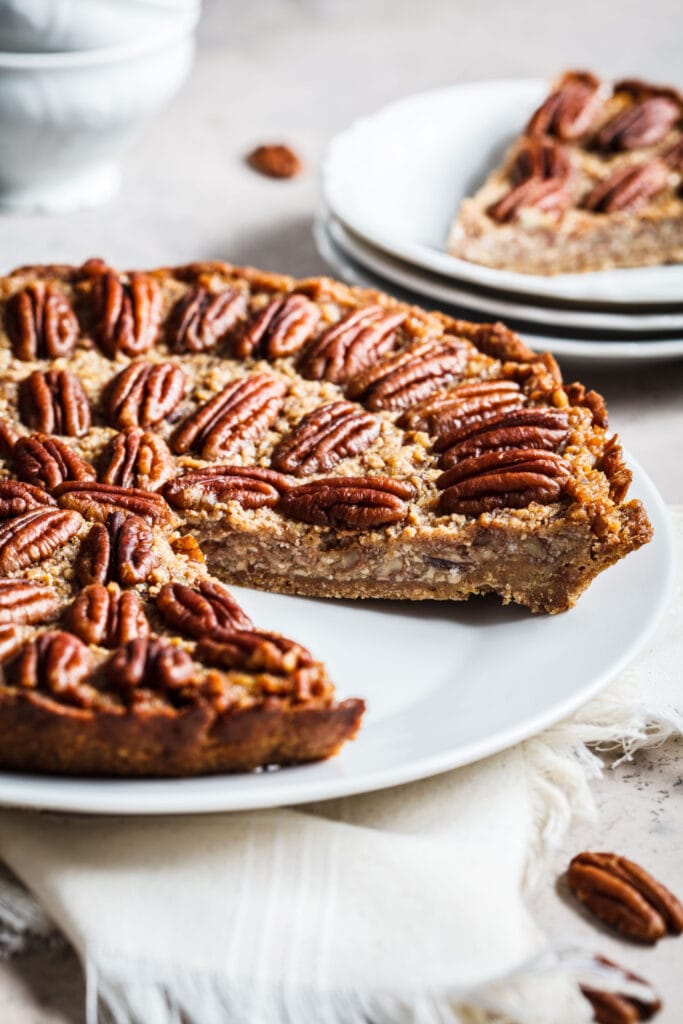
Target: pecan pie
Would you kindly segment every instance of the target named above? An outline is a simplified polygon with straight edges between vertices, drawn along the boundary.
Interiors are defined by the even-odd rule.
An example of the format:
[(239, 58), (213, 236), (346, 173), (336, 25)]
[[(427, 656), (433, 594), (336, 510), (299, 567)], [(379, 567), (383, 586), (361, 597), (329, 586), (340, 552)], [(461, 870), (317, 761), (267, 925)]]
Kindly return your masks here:
[(626, 499), (630, 478), (600, 396), (578, 384), (564, 384), (553, 357), (536, 355), (502, 325), (473, 325), (323, 279), (298, 280), (216, 262), (122, 275), (95, 259), (80, 267), (26, 267), (0, 280), (0, 767), (43, 771), (132, 775), (177, 775), (236, 770), (326, 757), (357, 732), (363, 710), (362, 700), (337, 701), (324, 667), (300, 644), (254, 626), (224, 585), (229, 582), (289, 593), (352, 598), (465, 599), (471, 594), (494, 593), (538, 611), (558, 612), (570, 607), (595, 575), (651, 538), (650, 526), (640, 502)]
[(674, 89), (626, 79), (609, 86), (587, 72), (569, 71), (556, 82), (544, 103), (537, 109), (503, 161), (474, 196), (464, 200), (450, 232), (448, 248), (452, 255), (491, 267), (533, 274), (549, 274), (683, 262), (683, 96)]

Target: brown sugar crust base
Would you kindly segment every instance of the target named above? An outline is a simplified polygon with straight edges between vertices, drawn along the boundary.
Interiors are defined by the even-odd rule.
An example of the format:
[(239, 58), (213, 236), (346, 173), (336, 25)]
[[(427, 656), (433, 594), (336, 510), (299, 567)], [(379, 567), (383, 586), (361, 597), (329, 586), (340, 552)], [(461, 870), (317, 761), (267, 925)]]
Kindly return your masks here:
[[(252, 626), (217, 579), (274, 591), (323, 597), (458, 600), (490, 592), (540, 613), (569, 609), (596, 574), (648, 541), (652, 531), (641, 503), (626, 498), (630, 476), (599, 395), (565, 382), (552, 356), (536, 354), (503, 325), (477, 325), (400, 303), (381, 293), (350, 288), (323, 277), (304, 281), (216, 262), (121, 275), (93, 260), (83, 267), (27, 267), (0, 281), (0, 767), (13, 770), (113, 776), (182, 776), (299, 763), (331, 756), (357, 733), (365, 707), (361, 699), (339, 701), (323, 665), (298, 644)], [(93, 579), (98, 580), (97, 600), (111, 602), (109, 617), (95, 614)], [(2, 587), (29, 587), (14, 599)]]
[[(522, 137), (508, 151), (501, 166), (494, 170), (474, 196), (464, 199), (449, 234), (447, 249), (453, 256), (486, 266), (521, 273), (545, 275), (683, 263), (683, 99), (673, 91), (642, 83), (600, 84), (592, 113), (578, 135), (566, 134), (556, 119), (546, 117), (561, 89), (572, 90), (575, 79), (585, 77), (581, 72), (569, 72), (555, 83), (547, 101), (532, 117)], [(518, 156), (532, 138), (549, 140), (563, 152), (571, 169), (564, 191), (567, 195), (557, 207), (524, 202), (513, 216), (501, 220), (491, 212), (518, 181)], [(648, 195), (645, 187), (631, 186), (628, 203), (623, 195), (595, 209), (591, 208), (591, 192), (609, 179), (646, 167), (666, 167), (658, 186)], [(636, 137), (608, 145), (601, 139), (606, 127), (625, 115), (632, 115), (646, 130), (639, 145)], [(679, 115), (663, 122), (658, 134), (651, 103), (678, 104)]]

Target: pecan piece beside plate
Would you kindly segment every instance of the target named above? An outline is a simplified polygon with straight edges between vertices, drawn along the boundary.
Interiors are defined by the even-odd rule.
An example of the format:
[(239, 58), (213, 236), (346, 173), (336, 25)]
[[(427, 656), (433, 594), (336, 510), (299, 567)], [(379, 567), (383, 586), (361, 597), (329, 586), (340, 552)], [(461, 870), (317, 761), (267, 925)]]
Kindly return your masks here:
[(569, 887), (586, 908), (606, 924), (630, 938), (646, 943), (655, 943), (668, 932), (677, 935), (683, 931), (683, 905), (671, 892), (637, 864), (622, 856), (612, 853), (587, 851), (574, 857), (569, 866), (567, 877)]

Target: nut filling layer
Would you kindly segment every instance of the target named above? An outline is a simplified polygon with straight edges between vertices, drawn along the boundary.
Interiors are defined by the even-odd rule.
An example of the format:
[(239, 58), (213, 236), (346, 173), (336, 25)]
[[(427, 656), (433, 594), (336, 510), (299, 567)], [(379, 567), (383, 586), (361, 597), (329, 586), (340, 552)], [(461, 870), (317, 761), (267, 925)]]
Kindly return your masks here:
[[(85, 774), (176, 775), (243, 770), (328, 757), (357, 732), (363, 712), (362, 700), (337, 701), (323, 665), (295, 641), (258, 629), (236, 603), (225, 581), (294, 593), (329, 596), (457, 599), (489, 591), (538, 611), (558, 612), (570, 607), (596, 574), (649, 539), (650, 527), (640, 502), (625, 500), (630, 479), (600, 397), (579, 384), (564, 385), (553, 357), (536, 355), (502, 325), (473, 325), (322, 279), (300, 280), (214, 263), (123, 274), (93, 259), (81, 267), (25, 267), (0, 281), (0, 661), (0, 766), (12, 769)], [(585, 89), (548, 116), (565, 134), (577, 131), (591, 99)], [(521, 178), (541, 159), (549, 181), (556, 180), (552, 155), (544, 152), (520, 163)], [(628, 144), (638, 125), (615, 128), (613, 146)]]

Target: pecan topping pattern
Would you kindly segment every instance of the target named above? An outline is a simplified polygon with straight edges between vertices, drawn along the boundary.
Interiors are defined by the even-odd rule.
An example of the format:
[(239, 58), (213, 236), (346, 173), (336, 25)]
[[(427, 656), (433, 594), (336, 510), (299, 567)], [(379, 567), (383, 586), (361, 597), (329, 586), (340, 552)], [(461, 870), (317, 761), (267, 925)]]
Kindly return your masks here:
[(116, 512), (122, 512), (138, 516), (151, 522), (166, 525), (174, 525), (176, 520), (167, 503), (160, 495), (142, 490), (99, 483), (66, 482), (55, 489), (60, 507), (77, 510), (87, 519), (97, 522), (105, 522), (109, 515)]
[(549, 96), (533, 115), (527, 127), (527, 135), (553, 135), (565, 141), (579, 139), (590, 130), (600, 105), (599, 89), (601, 84), (591, 73), (575, 71), (564, 75), (558, 89)]
[(341, 401), (322, 406), (314, 410), (302, 419), (289, 434), (282, 439), (272, 456), (272, 464), (276, 470), (298, 476), (326, 472), (345, 458), (362, 453), (378, 438), (381, 427), (379, 419), (371, 414), (359, 409), (350, 402)]
[(315, 525), (357, 529), (362, 529), (383, 526), (403, 521), (407, 516), (409, 509), (407, 502), (416, 493), (410, 483), (378, 476), (368, 477), (329, 477), (290, 488), (281, 495), (279, 509), (289, 518)]
[(681, 116), (681, 106), (666, 96), (651, 96), (624, 109), (600, 129), (595, 138), (596, 145), (601, 149), (608, 151), (625, 151), (657, 144), (669, 133)]
[(5, 579), (0, 581), (0, 623), (30, 624), (42, 621), (54, 613), (59, 603), (56, 592), (52, 587), (32, 581), (23, 579)]
[(267, 374), (255, 374), (234, 381), (190, 416), (174, 433), (171, 439), (171, 448), (177, 455), (195, 451), (207, 459), (238, 454), (246, 445), (258, 442), (276, 420), (283, 405), (285, 386), (281, 381)]
[(399, 426), (408, 429), (426, 431), (440, 441), (447, 437), (453, 423), (465, 418), (472, 422), (491, 412), (502, 413), (522, 407), (523, 397), (518, 382), (501, 379), (495, 379), (460, 384), (447, 391), (436, 395), (412, 407), (402, 414), (397, 422)]
[(563, 147), (549, 138), (527, 138), (517, 154), (511, 170), (512, 187), (507, 193), (488, 208), (487, 213), (494, 220), (500, 223), (512, 221), (523, 208), (533, 208), (547, 215), (559, 215), (567, 208), (571, 200), (568, 184), (571, 171), (570, 163)]
[(174, 351), (195, 353), (209, 351), (215, 348), (235, 326), (246, 312), (246, 302), (243, 292), (234, 288), (229, 288), (213, 293), (200, 285), (188, 291), (176, 304), (169, 319), (169, 344)]
[(111, 657), (105, 668), (107, 679), (110, 684), (134, 701), (136, 689), (141, 688), (171, 692), (181, 690), (194, 682), (197, 674), (192, 658), (186, 651), (165, 640), (156, 638), (138, 637), (121, 646)]
[(0, 482), (0, 519), (20, 515), (28, 511), (55, 505), (54, 499), (43, 489), (23, 482), (3, 478)]
[(216, 636), (222, 633), (231, 633), (237, 630), (249, 630), (254, 625), (232, 596), (227, 587), (215, 580), (203, 580), (195, 589), (180, 583), (167, 584), (162, 587), (156, 599), (157, 605), (166, 623), (180, 632), (197, 639)]
[(18, 440), (13, 451), (14, 468), (20, 479), (32, 485), (51, 491), (66, 480), (79, 481), (93, 480), (96, 475), (93, 467), (69, 447), (64, 441), (46, 434), (35, 434), (28, 437), (23, 437)]
[(118, 374), (108, 386), (104, 402), (106, 419), (111, 426), (121, 429), (128, 427), (147, 427), (157, 425), (170, 416), (185, 396), (185, 375), (181, 367), (171, 362), (152, 363), (144, 362), (133, 362)]
[(213, 466), (190, 472), (164, 486), (164, 494), (170, 504), (179, 509), (197, 509), (210, 511), (219, 503), (226, 503), (234, 500), (247, 509), (277, 506), (282, 491), (289, 485), (286, 477), (276, 471), (254, 467)]
[(5, 521), (0, 526), (0, 573), (8, 574), (43, 560), (53, 554), (77, 533), (81, 525), (81, 518), (74, 512), (66, 510), (50, 508), (42, 508), (32, 510)]
[(479, 455), (488, 450), (509, 448), (557, 450), (569, 439), (569, 427), (567, 414), (559, 410), (544, 408), (524, 408), (501, 413), (494, 411), (453, 421), (450, 430), (435, 443), (435, 450), (443, 450), (439, 465), (445, 470), (464, 458)]
[(99, 583), (93, 583), (83, 588), (67, 612), (66, 621), (69, 630), (85, 643), (111, 648), (117, 647), (138, 638), (149, 636), (150, 628), (139, 595), (134, 591), (129, 590), (123, 591), (111, 586), (107, 587)]
[(46, 372), (35, 371), (21, 382), (19, 390), (19, 410), (22, 421), (31, 429), (44, 434), (58, 434), (75, 437), (83, 436), (89, 429), (91, 422), (91, 414), (89, 402), (78, 377), (69, 371), (50, 370)]
[(389, 313), (379, 305), (370, 305), (350, 312), (337, 323), (327, 329), (304, 349), (298, 368), (304, 377), (314, 380), (326, 380), (336, 383), (343, 383), (351, 377), (372, 365), (393, 349), (396, 343), (396, 331), (405, 319), (405, 313)]
[(103, 467), (100, 474), (100, 479), (102, 483), (123, 488), (132, 488), (144, 491), (156, 491), (175, 476), (175, 462), (165, 442), (157, 435), (138, 428), (129, 428), (116, 435), (108, 445), (103, 455)]
[(149, 350), (156, 339), (161, 315), (161, 294), (158, 284), (146, 274), (134, 272), (125, 283), (114, 272), (106, 271), (97, 276), (93, 285), (93, 296), (96, 324), (95, 333), (97, 342), (104, 353), (112, 359), (119, 352), (129, 356), (137, 356)]
[(240, 358), (257, 357), (272, 359), (292, 354), (300, 349), (311, 337), (318, 323), (320, 314), (317, 306), (302, 294), (291, 294), (281, 298), (275, 298), (260, 312), (252, 324), (234, 341), (233, 348), (234, 354)]
[(138, 516), (126, 516), (121, 512), (115, 512), (108, 517), (105, 523), (95, 523), (83, 542), (77, 566), (77, 576), (83, 585), (115, 582), (126, 586), (144, 583), (160, 562), (154, 548), (154, 534), (148, 523)]
[(464, 459), (437, 478), (437, 485), (442, 491), (438, 506), (440, 512), (475, 515), (501, 508), (524, 508), (533, 502), (548, 504), (558, 500), (571, 475), (571, 466), (555, 452), (513, 448), (500, 451), (488, 451), (479, 456)]
[(641, 164), (619, 169), (597, 184), (586, 196), (583, 203), (585, 208), (596, 213), (633, 212), (640, 208), (665, 188), (668, 182), (669, 170), (665, 161), (653, 159)]
[(7, 669), (8, 677), (13, 684), (22, 688), (46, 690), (52, 695), (77, 706), (88, 706), (92, 699), (92, 688), (85, 682), (90, 674), (92, 663), (91, 656), (86, 646), (76, 637), (66, 632), (44, 632), (33, 641), (25, 645), (15, 660)]
[(71, 355), (78, 337), (79, 324), (67, 298), (51, 284), (40, 281), (36, 281), (10, 297), (6, 305), (5, 326), (12, 345), (13, 355), (22, 360), (32, 360), (42, 358), (54, 358)]
[(677, 935), (683, 933), (683, 904), (667, 889), (640, 866), (624, 857), (613, 853), (599, 853), (587, 851), (576, 856), (570, 863), (567, 876), (569, 886), (586, 908), (606, 924), (630, 938), (647, 943), (655, 943), (668, 932)]
[(468, 361), (469, 348), (466, 343), (453, 339), (425, 342), (409, 351), (390, 356), (382, 362), (368, 368), (352, 378), (347, 387), (349, 397), (356, 399), (372, 410), (400, 410), (419, 402), (461, 373)]

